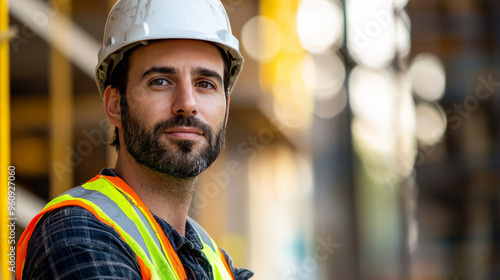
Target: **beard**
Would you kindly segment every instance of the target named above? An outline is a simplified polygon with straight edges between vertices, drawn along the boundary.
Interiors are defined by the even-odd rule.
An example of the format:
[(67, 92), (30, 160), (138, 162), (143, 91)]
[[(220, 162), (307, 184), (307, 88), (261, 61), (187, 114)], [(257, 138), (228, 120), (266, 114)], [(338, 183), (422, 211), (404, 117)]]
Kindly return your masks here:
[[(211, 165), (219, 155), (224, 145), (225, 129), (224, 122), (215, 134), (210, 126), (191, 115), (187, 117), (179, 115), (163, 121), (156, 123), (153, 129), (147, 129), (146, 125), (138, 119), (133, 114), (129, 114), (122, 122), (124, 131), (124, 142), (127, 149), (137, 162), (146, 166), (152, 170), (175, 177), (182, 178), (194, 177), (198, 175)], [(197, 142), (190, 140), (168, 139), (169, 145), (160, 141), (160, 139), (166, 129), (180, 126), (193, 127), (202, 131), (207, 143), (201, 143), (202, 146), (195, 150)]]

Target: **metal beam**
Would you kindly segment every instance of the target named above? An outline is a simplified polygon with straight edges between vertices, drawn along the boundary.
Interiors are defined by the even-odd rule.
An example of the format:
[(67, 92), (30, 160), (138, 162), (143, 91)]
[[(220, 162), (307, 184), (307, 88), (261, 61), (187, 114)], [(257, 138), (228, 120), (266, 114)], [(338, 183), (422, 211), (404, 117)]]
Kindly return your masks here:
[[(61, 5), (57, 3), (68, 1), (52, 1), (53, 5), (49, 5), (41, 1), (27, 0), (9, 0), (9, 10), (14, 17), (23, 23), (32, 30), (40, 37), (46, 41), (76, 65), (80, 69), (93, 80), (95, 75), (94, 72), (97, 61), (97, 54), (101, 44), (89, 34), (61, 12)], [(69, 37), (64, 31), (65, 26), (69, 26), (72, 31)]]
[(16, 188), (16, 198), (17, 204), (22, 206), (16, 214), (18, 219), (18, 226), (23, 227), (21, 228), (26, 228), (34, 217), (43, 210), (43, 209), (48, 202), (31, 193), (21, 186), (17, 185)]

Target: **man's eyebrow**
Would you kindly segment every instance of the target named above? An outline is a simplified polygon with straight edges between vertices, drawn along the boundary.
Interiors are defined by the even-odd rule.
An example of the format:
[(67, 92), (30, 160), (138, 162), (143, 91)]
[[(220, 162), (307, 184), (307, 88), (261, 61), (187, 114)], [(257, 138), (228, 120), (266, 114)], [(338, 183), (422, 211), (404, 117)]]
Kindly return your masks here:
[(222, 85), (223, 84), (223, 80), (221, 75), (217, 72), (206, 68), (201, 67), (197, 67), (199, 68), (196, 68), (191, 71), (191, 75), (194, 76), (198, 75), (199, 76), (211, 77), (215, 78), (218, 82), (218, 83)]
[(150, 69), (143, 73), (142, 78), (143, 79), (144, 79), (148, 76), (154, 73), (167, 74), (175, 74), (178, 72), (176, 68), (172, 67), (151, 67)]

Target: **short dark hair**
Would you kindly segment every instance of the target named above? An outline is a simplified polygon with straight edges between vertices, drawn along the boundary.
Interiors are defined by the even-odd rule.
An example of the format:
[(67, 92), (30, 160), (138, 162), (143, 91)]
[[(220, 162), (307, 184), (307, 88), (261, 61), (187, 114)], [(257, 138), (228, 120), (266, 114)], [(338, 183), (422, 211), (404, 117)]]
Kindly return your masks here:
[[(110, 75), (109, 82), (105, 86), (111, 85), (112, 88), (116, 88), (120, 94), (120, 107), (121, 117), (122, 121), (128, 117), (128, 106), (126, 96), (126, 92), (128, 81), (128, 71), (131, 53), (139, 47), (133, 47), (133, 48), (124, 52), (122, 60), (117, 64), (113, 70)], [(118, 129), (119, 128), (115, 127), (115, 132), (113, 137), (110, 142), (110, 146), (114, 146), (117, 151), (120, 149), (119, 134)]]
[[(120, 107), (121, 117), (122, 121), (126, 120), (128, 116), (128, 105), (126, 97), (126, 92), (128, 80), (128, 72), (130, 60), (130, 57), (133, 51), (144, 45), (140, 44), (124, 52), (122, 60), (116, 65), (110, 74), (109, 80), (105, 84), (105, 88), (110, 85), (114, 88), (118, 89), (120, 96)], [(220, 52), (224, 62), (223, 82), (226, 101), (229, 93), (228, 89), (230, 78), (230, 69), (231, 63), (229, 58), (232, 56), (219, 46), (214, 44)], [(117, 151), (120, 149), (119, 136), (118, 128), (115, 126), (115, 132), (113, 137), (109, 143), (112, 147), (113, 145)]]

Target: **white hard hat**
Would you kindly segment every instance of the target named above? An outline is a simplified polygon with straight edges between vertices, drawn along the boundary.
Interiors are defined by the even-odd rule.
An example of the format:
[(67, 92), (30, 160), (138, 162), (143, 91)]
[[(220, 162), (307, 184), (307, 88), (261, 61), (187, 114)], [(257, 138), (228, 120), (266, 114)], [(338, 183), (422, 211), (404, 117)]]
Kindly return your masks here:
[(107, 20), (103, 41), (103, 45), (98, 54), (98, 64), (96, 68), (96, 83), (102, 96), (115, 66), (122, 60), (124, 52), (140, 44), (147, 44), (148, 40), (169, 39), (193, 39), (211, 42), (222, 48), (227, 53), (230, 79), (227, 91), (230, 93), (239, 75), (244, 62), (239, 50), (239, 42), (232, 34), (230, 23), (226, 12), (220, 0), (119, 0), (112, 9)]

